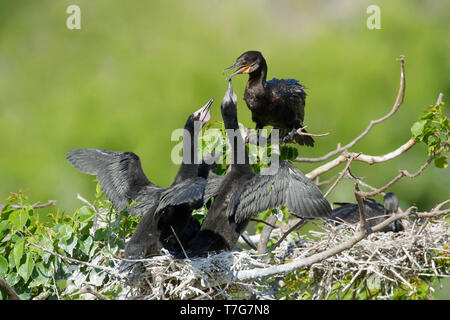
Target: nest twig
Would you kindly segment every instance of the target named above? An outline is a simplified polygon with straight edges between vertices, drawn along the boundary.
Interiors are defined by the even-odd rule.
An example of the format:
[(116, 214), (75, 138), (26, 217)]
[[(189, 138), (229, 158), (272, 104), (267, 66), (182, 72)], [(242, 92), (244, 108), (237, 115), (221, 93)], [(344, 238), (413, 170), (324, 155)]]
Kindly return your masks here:
[[(311, 233), (308, 240), (294, 241), (294, 235), (289, 235), (272, 253), (272, 262), (267, 262), (264, 255), (258, 255), (251, 251), (236, 251), (211, 254), (204, 258), (186, 259), (175, 259), (164, 250), (161, 256), (141, 260), (140, 266), (134, 268), (127, 278), (126, 284), (127, 288), (119, 298), (124, 299), (195, 299), (276, 298), (274, 286), (268, 283), (275, 278), (239, 280), (234, 276), (237, 271), (262, 268), (279, 265), (291, 260), (310, 256), (316, 253), (324, 251), (346, 241), (357, 232), (357, 226), (346, 224), (335, 226), (328, 222), (323, 225), (323, 231)], [(392, 298), (395, 287), (403, 286), (411, 295), (418, 290), (409, 280), (417, 277), (432, 278), (450, 277), (448, 259), (450, 259), (448, 223), (445, 218), (441, 217), (429, 224), (427, 219), (421, 224), (415, 222), (399, 233), (381, 232), (372, 233), (349, 249), (312, 265), (302, 270), (307, 271), (310, 280), (308, 290), (312, 292), (311, 299), (324, 299), (351, 291), (355, 294), (364, 287), (378, 290), (377, 298)], [(443, 264), (435, 263), (438, 259), (448, 261)], [(297, 295), (290, 298), (301, 298), (302, 292)], [(310, 240), (311, 234), (316, 240)]]

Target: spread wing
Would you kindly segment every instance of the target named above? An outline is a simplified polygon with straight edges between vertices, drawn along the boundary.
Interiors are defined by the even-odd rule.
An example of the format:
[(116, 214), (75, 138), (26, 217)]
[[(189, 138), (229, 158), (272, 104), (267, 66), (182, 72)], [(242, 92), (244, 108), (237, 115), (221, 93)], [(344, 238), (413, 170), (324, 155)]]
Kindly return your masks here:
[(212, 197), (216, 197), (218, 193), (220, 186), (224, 180), (225, 176), (218, 175), (212, 172), (209, 172), (207, 183), (205, 190), (204, 197), (204, 201), (205, 203), (209, 201)]
[(156, 209), (155, 213), (165, 209), (165, 208), (170, 206), (187, 205), (195, 209), (200, 208), (203, 204), (203, 199), (207, 180), (201, 177), (197, 177), (193, 178), (187, 179), (179, 183), (170, 187), (162, 192), (158, 207)]
[[(154, 202), (152, 200), (154, 193), (162, 189), (149, 182), (142, 169), (140, 160), (138, 156), (131, 152), (122, 152), (99, 149), (76, 149), (68, 152), (67, 159), (74, 167), (84, 173), (92, 175), (96, 175), (100, 185), (105, 194), (113, 204), (117, 211), (121, 211), (125, 209), (131, 200), (147, 199), (147, 202)], [(135, 208), (132, 210), (135, 215), (142, 213), (147, 206), (144, 205), (140, 208)], [(156, 198), (159, 198), (159, 194), (155, 194)]]
[(286, 205), (293, 215), (304, 218), (313, 218), (328, 217), (331, 213), (331, 207), (317, 186), (296, 167), (288, 162), (284, 161), (280, 161), (278, 171), (273, 175), (256, 175), (248, 182), (242, 185), (232, 196), (228, 210), (228, 216), (234, 216), (235, 222), (239, 223), (262, 211)]

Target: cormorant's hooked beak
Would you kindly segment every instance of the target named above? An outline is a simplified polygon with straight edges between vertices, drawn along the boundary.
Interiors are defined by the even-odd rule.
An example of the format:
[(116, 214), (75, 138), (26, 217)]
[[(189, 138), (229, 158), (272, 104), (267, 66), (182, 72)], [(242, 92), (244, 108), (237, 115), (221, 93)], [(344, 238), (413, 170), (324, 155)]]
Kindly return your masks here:
[(234, 76), (238, 74), (247, 74), (249, 73), (250, 65), (248, 64), (241, 65), (241, 66), (236, 63), (234, 65), (223, 70), (223, 74), (224, 72), (237, 68), (239, 68), (226, 78), (229, 80)]
[(210, 119), (210, 108), (214, 100), (212, 97), (205, 105), (194, 113), (194, 116), (199, 116), (199, 121), (203, 122), (202, 123), (202, 125), (206, 124)]

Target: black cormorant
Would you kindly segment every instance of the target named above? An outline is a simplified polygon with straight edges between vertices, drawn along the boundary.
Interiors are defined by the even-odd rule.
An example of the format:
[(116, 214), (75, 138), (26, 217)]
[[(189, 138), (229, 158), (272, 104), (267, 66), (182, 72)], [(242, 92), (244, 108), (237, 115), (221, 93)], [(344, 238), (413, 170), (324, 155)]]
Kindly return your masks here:
[(229, 81), (228, 88), (221, 105), (221, 111), (228, 137), (232, 147), (232, 159), (231, 170), (223, 177), (208, 185), (205, 191), (205, 197), (215, 197), (196, 237), (189, 242), (186, 250), (189, 256), (201, 255), (208, 251), (229, 250), (233, 249), (240, 235), (246, 227), (251, 216), (268, 209), (280, 207), (285, 204), (293, 215), (305, 218), (315, 218), (328, 217), (331, 213), (331, 207), (318, 188), (312, 181), (303, 175), (297, 167), (285, 161), (280, 161), (278, 169), (275, 174), (269, 175), (255, 174), (252, 170), (248, 160), (248, 154), (245, 148), (243, 139), (239, 131), (237, 116), (236, 96)]
[[(232, 66), (224, 70), (225, 71), (237, 68), (228, 78), (229, 79), (235, 75), (240, 74), (249, 74), (249, 79), (245, 88), (244, 99), (252, 113), (252, 119), (256, 124), (256, 128), (260, 137), (260, 130), (265, 126), (269, 125), (280, 130), (279, 136), (285, 143), (293, 140), (300, 145), (314, 146), (314, 141), (311, 136), (298, 134), (296, 131), (304, 126), (304, 113), (306, 94), (304, 90), (304, 86), (298, 83), (298, 80), (292, 79), (273, 79), (266, 82), (267, 69), (267, 65), (265, 60), (260, 51), (247, 51), (237, 58), (236, 63)], [(301, 132), (307, 132), (303, 128)]]
[[(387, 192), (384, 197), (384, 205), (381, 204), (372, 199), (363, 200), (363, 208), (368, 227), (372, 227), (382, 222), (391, 215), (397, 213), (399, 206), (399, 201), (397, 196), (392, 192)], [(333, 203), (341, 206), (335, 209), (334, 209), (330, 218), (338, 224), (344, 221), (351, 224), (355, 224), (360, 221), (359, 208), (358, 204), (337, 202)], [(399, 221), (395, 221), (381, 231), (386, 232), (390, 231), (397, 232), (404, 230), (403, 226)]]
[[(139, 157), (131, 152), (122, 152), (97, 149), (77, 149), (69, 152), (67, 158), (74, 167), (87, 174), (96, 175), (102, 190), (118, 211), (122, 211), (134, 200), (134, 204), (128, 207), (128, 212), (133, 216), (144, 215), (126, 246), (124, 254), (125, 259), (137, 259), (159, 254), (162, 247), (173, 251), (178, 245), (177, 240), (173, 234), (172, 227), (182, 243), (196, 234), (200, 227), (198, 221), (192, 217), (192, 210), (200, 208), (203, 204), (203, 194), (205, 189), (209, 166), (204, 163), (196, 164), (194, 146), (199, 132), (195, 132), (194, 127), (195, 121), (200, 121), (202, 125), (210, 120), (210, 107), (214, 99), (210, 99), (206, 105), (189, 116), (186, 122), (183, 138), (183, 160), (171, 186), (163, 188), (152, 183), (148, 180), (142, 169)], [(186, 229), (186, 233), (182, 232)]]

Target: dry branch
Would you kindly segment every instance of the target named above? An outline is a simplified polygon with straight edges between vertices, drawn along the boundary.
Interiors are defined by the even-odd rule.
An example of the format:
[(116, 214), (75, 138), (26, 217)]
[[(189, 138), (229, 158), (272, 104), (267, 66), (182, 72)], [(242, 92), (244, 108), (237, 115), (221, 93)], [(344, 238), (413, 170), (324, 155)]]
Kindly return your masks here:
[(21, 300), (20, 298), (13, 288), (2, 278), (0, 278), (0, 286), (3, 287), (11, 298), (13, 300)]
[[(56, 205), (56, 200), (49, 200), (48, 202), (44, 204), (40, 204), (40, 202), (36, 202), (35, 204), (31, 205), (31, 208), (34, 209), (46, 208), (47, 207)], [(19, 206), (21, 205), (11, 205), (10, 207), (14, 209), (25, 209), (28, 207)], [(0, 213), (5, 206), (6, 205), (1, 204), (0, 205)]]
[(373, 164), (385, 162), (393, 159), (404, 153), (414, 146), (416, 143), (412, 137), (411, 139), (404, 144), (395, 150), (383, 155), (375, 156), (371, 155), (367, 155), (360, 153), (351, 153), (344, 150), (342, 154), (338, 157), (330, 161), (306, 174), (307, 178), (313, 179), (325, 173), (334, 168), (342, 163), (347, 162), (351, 157), (353, 161), (358, 161), (367, 163), (371, 165)]
[(381, 118), (375, 120), (371, 120), (367, 128), (357, 137), (346, 145), (342, 147), (338, 146), (338, 148), (321, 157), (315, 158), (298, 158), (293, 161), (300, 162), (307, 162), (311, 163), (324, 161), (352, 147), (369, 133), (373, 126), (382, 122), (394, 115), (399, 108), (402, 104), (404, 100), (405, 92), (405, 83), (404, 56), (400, 56), (399, 60), (401, 65), (400, 86), (397, 96), (396, 100), (390, 112)]

